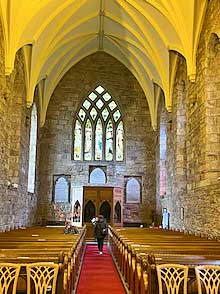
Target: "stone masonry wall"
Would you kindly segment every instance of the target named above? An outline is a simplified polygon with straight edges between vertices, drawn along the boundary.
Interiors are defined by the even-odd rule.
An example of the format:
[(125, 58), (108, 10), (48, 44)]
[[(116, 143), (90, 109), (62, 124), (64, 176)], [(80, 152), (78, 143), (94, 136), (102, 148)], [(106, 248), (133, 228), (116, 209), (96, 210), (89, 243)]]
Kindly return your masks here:
[(26, 109), (26, 96), (23, 55), (21, 50), (17, 53), (15, 63), (15, 68), (12, 74), (8, 77), (5, 77), (3, 36), (1, 25), (0, 27), (0, 126), (0, 156), (1, 160), (0, 169), (0, 231), (10, 230), (11, 229), (32, 224), (34, 220), (32, 216), (36, 206), (36, 196), (32, 200), (32, 195), (28, 195), (27, 188), (28, 163), (29, 141), (29, 122), (26, 118), (29, 114), (29, 110)]
[[(53, 175), (65, 174), (71, 176), (71, 185), (78, 186), (88, 185), (89, 165), (103, 165), (107, 166), (107, 185), (120, 187), (124, 188), (124, 176), (141, 176), (143, 181), (142, 190), (142, 204), (125, 204), (124, 209), (124, 221), (131, 223), (151, 223), (155, 209), (155, 133), (152, 128), (149, 111), (145, 95), (133, 75), (120, 63), (116, 59), (101, 51), (82, 60), (76, 65), (65, 75), (56, 88), (49, 105), (45, 126), (41, 129), (39, 194), (41, 201), (41, 209), (40, 214), (48, 219), (54, 217), (51, 206), (53, 179)], [(73, 124), (75, 116), (83, 100), (99, 83), (108, 90), (118, 104), (122, 113), (125, 130), (125, 143), (126, 149), (125, 161), (120, 163), (112, 162), (101, 162), (97, 161), (87, 162), (74, 162), (71, 158), (73, 134)]]
[(208, 2), (207, 10), (197, 52), (197, 72), (195, 82), (190, 82), (186, 75), (186, 63), (184, 59), (180, 57), (176, 77), (173, 95), (172, 126), (167, 128), (167, 172), (168, 176), (167, 189), (167, 197), (161, 203), (162, 207), (168, 207), (170, 214), (170, 223), (171, 227), (189, 231), (198, 234), (205, 234), (213, 237), (219, 236), (220, 232), (220, 223), (219, 219), (220, 209), (220, 182), (218, 178), (220, 174), (220, 89), (220, 61), (219, 40), (215, 33), (219, 32), (220, 26), (220, 2), (217, 0), (213, 0)]

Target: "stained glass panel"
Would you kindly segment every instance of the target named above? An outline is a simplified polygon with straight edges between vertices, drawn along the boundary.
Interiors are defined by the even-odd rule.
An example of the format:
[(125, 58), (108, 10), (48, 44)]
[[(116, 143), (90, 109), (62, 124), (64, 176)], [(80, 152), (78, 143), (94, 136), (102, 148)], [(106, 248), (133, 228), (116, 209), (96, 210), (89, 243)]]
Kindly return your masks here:
[(100, 110), (104, 104), (100, 98), (96, 103), (96, 105)]
[(93, 92), (91, 93), (90, 93), (88, 97), (90, 98), (90, 100), (94, 101), (97, 97), (97, 95)]
[(97, 112), (95, 108), (91, 108), (93, 109), (90, 111), (90, 114), (93, 120), (95, 120), (96, 116), (97, 116)]
[(112, 110), (117, 106), (115, 102), (113, 100), (110, 104), (109, 102), (109, 106), (111, 110)]
[(118, 126), (117, 128), (116, 135), (116, 161), (121, 161), (125, 158), (123, 158), (124, 148), (123, 139), (124, 141), (124, 132), (123, 125), (122, 121), (121, 121)]
[(117, 120), (119, 119), (121, 115), (119, 110), (115, 111), (117, 112), (114, 112), (113, 116), (115, 121), (119, 121)]
[(102, 116), (105, 121), (106, 121), (107, 118), (109, 114), (109, 112), (106, 107), (102, 112)]
[(74, 160), (81, 160), (81, 156), (82, 140), (82, 128), (80, 123), (77, 119), (76, 121), (74, 135)]
[(111, 95), (100, 85), (91, 91), (83, 103), (78, 113), (75, 125), (74, 136), (74, 160), (102, 160), (113, 161), (111, 160), (122, 161), (124, 158), (124, 141), (123, 143), (124, 136), (124, 132), (121, 114), (116, 102), (113, 100)]
[(84, 159), (87, 160), (92, 160), (92, 126), (90, 120), (87, 120), (85, 130), (85, 140), (84, 155)]
[(105, 93), (102, 97), (103, 97), (105, 101), (109, 101), (111, 99), (111, 95), (109, 93)]
[(85, 100), (83, 104), (84, 107), (88, 110), (91, 104), (88, 100)]
[(110, 119), (107, 125), (106, 132), (106, 160), (109, 161), (113, 160), (113, 125), (111, 120)]
[(82, 109), (80, 109), (79, 113), (79, 117), (80, 117), (82, 121), (84, 121), (86, 114), (84, 110)]
[(95, 160), (102, 160), (103, 141), (102, 139), (103, 133), (101, 120), (99, 119), (98, 119), (96, 127), (95, 136)]
[(100, 94), (104, 91), (104, 88), (102, 86), (98, 86), (95, 90)]

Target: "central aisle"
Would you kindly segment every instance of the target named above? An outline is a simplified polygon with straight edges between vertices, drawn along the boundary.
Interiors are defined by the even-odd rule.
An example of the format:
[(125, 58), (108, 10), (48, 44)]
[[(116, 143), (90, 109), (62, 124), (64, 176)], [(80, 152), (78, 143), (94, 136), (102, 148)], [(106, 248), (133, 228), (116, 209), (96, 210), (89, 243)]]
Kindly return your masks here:
[(77, 289), (76, 293), (79, 294), (126, 294), (126, 292), (121, 281), (116, 268), (113, 261), (108, 248), (105, 244), (103, 250), (103, 255), (100, 255), (96, 245), (87, 245), (81, 272)]

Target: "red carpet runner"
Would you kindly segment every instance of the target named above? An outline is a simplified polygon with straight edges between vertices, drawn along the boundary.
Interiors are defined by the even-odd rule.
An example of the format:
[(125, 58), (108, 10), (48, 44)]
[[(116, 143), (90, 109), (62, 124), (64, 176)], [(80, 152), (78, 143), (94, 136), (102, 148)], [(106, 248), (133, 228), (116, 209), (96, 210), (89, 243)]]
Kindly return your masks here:
[(108, 249), (107, 245), (104, 245), (103, 254), (99, 255), (98, 249), (96, 245), (87, 245), (83, 263), (78, 285), (76, 293), (79, 294), (125, 294), (126, 292), (120, 279), (118, 273)]

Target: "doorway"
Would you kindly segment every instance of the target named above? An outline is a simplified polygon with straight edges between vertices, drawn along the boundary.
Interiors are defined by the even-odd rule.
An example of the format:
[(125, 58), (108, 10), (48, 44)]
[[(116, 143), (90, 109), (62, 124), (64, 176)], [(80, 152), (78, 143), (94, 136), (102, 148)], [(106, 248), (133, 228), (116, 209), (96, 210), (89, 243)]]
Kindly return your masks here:
[(101, 213), (105, 218), (108, 224), (113, 225), (113, 196), (114, 188), (112, 187), (94, 186), (96, 187), (83, 187), (83, 225), (87, 224), (87, 239), (93, 238), (93, 226), (91, 222), (92, 218), (97, 216)]

